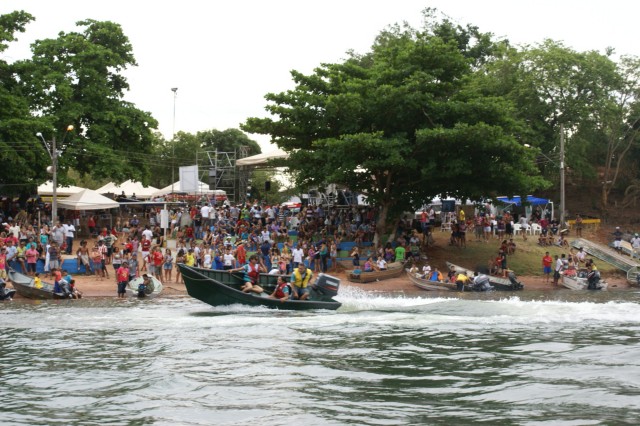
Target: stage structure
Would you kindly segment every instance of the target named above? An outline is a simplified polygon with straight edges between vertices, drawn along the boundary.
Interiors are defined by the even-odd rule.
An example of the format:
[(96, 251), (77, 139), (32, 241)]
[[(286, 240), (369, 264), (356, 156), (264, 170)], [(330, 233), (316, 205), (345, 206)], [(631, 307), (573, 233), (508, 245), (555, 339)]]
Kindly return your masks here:
[(205, 174), (209, 174), (207, 176), (210, 189), (215, 190), (222, 190), (226, 192), (227, 198), (231, 204), (245, 203), (246, 199), (246, 188), (248, 187), (249, 175), (249, 170), (236, 167), (236, 161), (248, 156), (249, 146), (242, 146), (234, 151), (205, 151), (209, 165), (202, 171), (201, 180), (204, 180)]

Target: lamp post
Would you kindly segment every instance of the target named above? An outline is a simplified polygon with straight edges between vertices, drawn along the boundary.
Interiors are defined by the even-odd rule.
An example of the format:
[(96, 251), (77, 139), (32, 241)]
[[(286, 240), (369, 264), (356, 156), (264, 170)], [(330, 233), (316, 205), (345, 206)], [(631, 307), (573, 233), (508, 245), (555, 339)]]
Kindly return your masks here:
[(172, 181), (172, 186), (171, 191), (173, 196), (174, 189), (175, 177), (175, 131), (176, 109), (177, 87), (170, 88), (174, 95), (173, 110), (173, 116), (172, 139)]
[[(565, 224), (565, 165), (564, 132), (563, 125), (561, 125), (560, 130), (560, 154), (559, 163), (540, 151), (540, 154), (552, 163), (559, 166), (560, 178), (560, 225), (562, 228)], [(531, 148), (531, 145), (527, 144), (523, 144), (527, 148)]]
[[(56, 145), (56, 140), (55, 135), (51, 141), (51, 145), (48, 144), (41, 133), (39, 131), (36, 135), (41, 139), (52, 161), (51, 171), (52, 177), (52, 203), (51, 226), (55, 225), (57, 221), (57, 167), (58, 153)], [(68, 133), (74, 129), (74, 125), (68, 125), (62, 139), (61, 144), (63, 144)]]

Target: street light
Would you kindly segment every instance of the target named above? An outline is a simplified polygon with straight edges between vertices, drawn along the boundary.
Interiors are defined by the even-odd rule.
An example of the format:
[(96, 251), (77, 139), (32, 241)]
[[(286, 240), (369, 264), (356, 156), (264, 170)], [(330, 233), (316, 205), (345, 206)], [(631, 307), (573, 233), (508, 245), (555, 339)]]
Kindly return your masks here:
[[(56, 145), (56, 140), (55, 135), (52, 139), (50, 145), (43, 137), (42, 133), (39, 132), (35, 135), (41, 139), (52, 161), (51, 171), (52, 177), (52, 203), (51, 226), (55, 225), (57, 221), (57, 165), (58, 153)], [(64, 132), (61, 144), (64, 144), (67, 134), (74, 129), (74, 125), (68, 125)]]
[(175, 132), (176, 110), (176, 104), (177, 92), (178, 88), (175, 87), (170, 89), (174, 93), (173, 112), (173, 117), (172, 140), (172, 186), (171, 191), (173, 196), (174, 189), (175, 175)]
[[(560, 226), (564, 228), (565, 222), (565, 162), (564, 139), (564, 134), (563, 125), (561, 125), (560, 130), (560, 154), (559, 163), (548, 156), (541, 152), (540, 153), (541, 155), (554, 164), (559, 165), (560, 177)], [(523, 144), (527, 149), (532, 147), (528, 144)]]

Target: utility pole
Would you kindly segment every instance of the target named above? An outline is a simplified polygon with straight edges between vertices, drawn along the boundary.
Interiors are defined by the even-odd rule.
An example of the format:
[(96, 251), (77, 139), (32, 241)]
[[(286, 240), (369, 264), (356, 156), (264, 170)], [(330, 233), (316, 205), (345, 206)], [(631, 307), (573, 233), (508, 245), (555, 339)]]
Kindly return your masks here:
[(172, 160), (171, 164), (172, 172), (172, 178), (171, 176), (172, 186), (171, 191), (173, 195), (174, 190), (175, 176), (175, 132), (176, 110), (176, 104), (177, 92), (178, 88), (176, 87), (170, 89), (174, 93), (173, 112), (173, 116), (172, 139)]
[(565, 168), (564, 131), (563, 124), (560, 127), (560, 190), (560, 224), (561, 230), (565, 225), (565, 210), (566, 209), (565, 202)]
[[(57, 178), (58, 154), (55, 135), (51, 141), (51, 146), (47, 143), (42, 134), (39, 131), (36, 135), (41, 139), (52, 161), (51, 169), (52, 177), (52, 204), (51, 223), (51, 227), (55, 226), (57, 219)], [(68, 125), (65, 130), (62, 140), (63, 145), (68, 133), (74, 130), (74, 125)]]

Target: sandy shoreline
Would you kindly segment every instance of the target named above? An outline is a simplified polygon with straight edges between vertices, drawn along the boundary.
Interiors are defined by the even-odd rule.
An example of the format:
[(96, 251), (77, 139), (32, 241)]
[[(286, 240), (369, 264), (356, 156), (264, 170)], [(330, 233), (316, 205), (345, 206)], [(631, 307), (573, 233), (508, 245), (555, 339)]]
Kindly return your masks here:
[[(417, 287), (405, 276), (364, 284), (352, 283), (348, 281), (345, 272), (329, 272), (329, 274), (340, 278), (342, 288), (356, 288), (366, 291), (381, 293), (398, 293), (414, 297), (430, 293)], [(113, 272), (110, 278), (101, 280), (93, 276), (87, 276), (79, 274), (72, 274), (76, 282), (77, 287), (82, 291), (84, 298), (101, 297), (116, 297), (117, 284), (116, 284)], [(518, 279), (525, 284), (524, 292), (531, 291), (548, 291), (567, 290), (561, 286), (555, 286), (550, 282), (545, 284), (543, 276), (522, 276)], [(171, 282), (164, 284), (164, 288), (160, 297), (189, 297), (184, 284)], [(625, 279), (612, 277), (605, 280), (609, 283), (608, 291), (626, 290), (631, 287)], [(14, 299), (23, 299), (18, 294)]]

